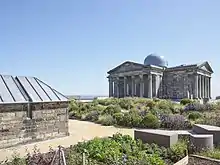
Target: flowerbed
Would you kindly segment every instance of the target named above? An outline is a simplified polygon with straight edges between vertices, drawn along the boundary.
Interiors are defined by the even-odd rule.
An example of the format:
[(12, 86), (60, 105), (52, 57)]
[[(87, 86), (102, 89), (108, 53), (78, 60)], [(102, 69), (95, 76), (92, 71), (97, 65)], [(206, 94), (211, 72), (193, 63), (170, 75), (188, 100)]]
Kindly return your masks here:
[[(186, 156), (187, 145), (183, 142), (179, 142), (170, 148), (159, 147), (155, 144), (144, 144), (140, 141), (133, 140), (129, 135), (122, 136), (121, 134), (116, 134), (112, 137), (106, 138), (96, 138), (87, 142), (83, 142), (69, 148), (65, 149), (66, 161), (68, 165), (82, 165), (82, 153), (85, 153), (86, 157), (86, 165), (135, 165), (133, 164), (140, 165), (161, 165), (172, 164), (180, 160)], [(46, 154), (35, 153), (32, 157), (28, 156), (25, 160), (18, 157), (14, 158), (12, 162), (3, 165), (32, 165), (36, 164), (41, 165), (49, 165), (53, 157), (54, 150)], [(56, 159), (55, 165), (59, 163), (59, 159)]]
[(97, 99), (92, 102), (88, 103), (84, 103), (78, 102), (73, 100), (70, 105), (69, 110), (70, 114), (70, 118), (75, 118), (81, 120), (85, 120), (94, 122), (99, 123), (105, 125), (115, 125), (127, 127), (150, 128), (161, 128), (174, 130), (187, 129), (191, 128), (192, 124), (196, 123), (205, 124), (209, 124), (213, 125), (220, 126), (220, 115), (215, 115), (218, 113), (220, 114), (220, 103), (206, 104), (204, 105), (192, 100), (183, 99), (180, 104), (167, 100), (154, 99), (136, 98), (109, 98), (107, 99), (97, 100)]

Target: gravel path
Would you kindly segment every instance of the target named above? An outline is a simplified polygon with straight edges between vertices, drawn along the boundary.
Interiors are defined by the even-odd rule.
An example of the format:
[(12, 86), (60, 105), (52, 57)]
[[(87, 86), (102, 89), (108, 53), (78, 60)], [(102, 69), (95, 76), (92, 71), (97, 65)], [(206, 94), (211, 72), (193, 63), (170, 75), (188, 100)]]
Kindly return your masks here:
[(15, 152), (20, 154), (20, 156), (25, 156), (27, 152), (27, 151), (32, 152), (35, 146), (40, 149), (41, 152), (47, 152), (49, 151), (49, 147), (56, 148), (60, 145), (64, 147), (68, 147), (75, 144), (80, 141), (93, 139), (95, 137), (99, 137), (110, 136), (118, 132), (123, 134), (127, 134), (133, 137), (133, 130), (131, 129), (122, 128), (118, 128), (111, 126), (103, 126), (96, 124), (90, 122), (73, 120), (69, 120), (69, 130), (70, 136), (67, 137), (54, 139), (41, 142), (33, 143), (21, 146), (13, 147), (14, 148), (2, 149), (0, 151), (0, 160), (4, 160), (8, 157), (9, 159)]

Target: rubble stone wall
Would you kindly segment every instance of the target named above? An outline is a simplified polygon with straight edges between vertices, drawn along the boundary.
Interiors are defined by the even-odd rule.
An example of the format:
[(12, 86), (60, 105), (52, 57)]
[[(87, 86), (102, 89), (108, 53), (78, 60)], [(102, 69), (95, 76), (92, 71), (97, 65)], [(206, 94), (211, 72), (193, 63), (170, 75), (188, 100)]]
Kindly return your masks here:
[(28, 110), (28, 104), (24, 103), (0, 104), (0, 148), (5, 148), (14, 146), (20, 144), (24, 144), (26, 143), (40, 141), (54, 138), (68, 136), (68, 111), (67, 106), (68, 108), (68, 102), (50, 102), (46, 103), (30, 103), (30, 116)]
[(193, 94), (192, 84), (193, 76), (188, 74), (188, 72), (186, 71), (172, 71), (166, 72), (165, 70), (163, 78), (163, 97), (169, 99), (177, 99), (188, 98), (188, 94), (189, 96), (192, 94)]

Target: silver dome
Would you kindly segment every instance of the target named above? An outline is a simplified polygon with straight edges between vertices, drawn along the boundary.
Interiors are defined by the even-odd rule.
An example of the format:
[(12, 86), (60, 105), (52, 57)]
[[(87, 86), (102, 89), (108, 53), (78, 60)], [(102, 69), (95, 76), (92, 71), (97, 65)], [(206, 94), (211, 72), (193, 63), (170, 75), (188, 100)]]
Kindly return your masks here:
[(166, 62), (163, 56), (158, 56), (154, 54), (151, 54), (147, 56), (144, 61), (144, 65), (153, 65), (163, 67), (167, 67), (167, 60)]

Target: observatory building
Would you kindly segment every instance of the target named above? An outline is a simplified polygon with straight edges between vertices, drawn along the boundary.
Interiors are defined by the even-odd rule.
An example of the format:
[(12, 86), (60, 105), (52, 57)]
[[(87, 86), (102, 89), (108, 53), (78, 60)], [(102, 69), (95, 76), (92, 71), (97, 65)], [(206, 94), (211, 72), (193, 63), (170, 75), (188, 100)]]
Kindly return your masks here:
[(114, 68), (107, 72), (108, 73), (109, 87), (109, 97), (139, 97), (152, 98), (175, 99), (189, 98), (200, 99), (211, 99), (211, 76), (213, 72), (212, 68), (207, 61), (200, 64), (181, 65), (173, 67), (168, 67), (167, 61), (162, 57), (155, 54), (149, 54), (144, 60), (144, 64), (127, 61)]

